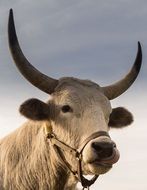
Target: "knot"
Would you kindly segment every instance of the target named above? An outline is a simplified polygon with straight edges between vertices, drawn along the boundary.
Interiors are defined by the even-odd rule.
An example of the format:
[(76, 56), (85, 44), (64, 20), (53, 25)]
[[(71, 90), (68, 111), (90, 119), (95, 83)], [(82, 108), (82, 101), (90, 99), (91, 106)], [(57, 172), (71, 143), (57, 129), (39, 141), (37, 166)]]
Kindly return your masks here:
[(51, 124), (49, 121), (45, 121), (47, 122), (44, 122), (44, 133), (47, 138), (50, 138), (51, 137), (53, 132)]

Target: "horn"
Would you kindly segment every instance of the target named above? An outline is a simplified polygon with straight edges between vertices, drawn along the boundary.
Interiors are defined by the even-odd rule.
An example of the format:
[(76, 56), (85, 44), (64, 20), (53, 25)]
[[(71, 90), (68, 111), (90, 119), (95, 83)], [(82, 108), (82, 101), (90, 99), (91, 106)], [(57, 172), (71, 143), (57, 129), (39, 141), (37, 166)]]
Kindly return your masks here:
[(14, 20), (13, 15), (13, 11), (14, 10), (10, 9), (8, 25), (8, 32), (9, 46), (12, 56), (17, 67), (21, 73), (28, 81), (41, 90), (49, 94), (53, 93), (55, 88), (58, 84), (58, 80), (51, 78), (47, 76), (39, 71), (29, 63), (29, 62), (24, 55), (20, 47), (17, 36), (15, 28)]
[(109, 100), (111, 100), (119, 96), (127, 90), (133, 83), (137, 77), (139, 73), (141, 67), (142, 61), (142, 51), (141, 46), (139, 41), (138, 44), (138, 50), (136, 58), (133, 66), (128, 74), (121, 80), (109, 86), (103, 87), (102, 88), (103, 93), (104, 93)]

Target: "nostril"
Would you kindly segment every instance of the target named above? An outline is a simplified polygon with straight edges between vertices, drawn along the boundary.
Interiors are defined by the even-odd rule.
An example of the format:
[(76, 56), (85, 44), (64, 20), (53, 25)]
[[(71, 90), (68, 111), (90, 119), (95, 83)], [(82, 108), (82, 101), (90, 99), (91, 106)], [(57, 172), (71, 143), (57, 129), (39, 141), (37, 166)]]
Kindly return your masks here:
[(113, 143), (107, 142), (93, 142), (91, 146), (92, 146), (92, 147), (95, 151), (99, 157), (100, 158), (102, 159), (107, 158), (111, 156), (112, 156), (113, 152), (113, 149), (117, 146)]
[(92, 144), (92, 148), (96, 150), (98, 152), (102, 152), (103, 150), (103, 148), (101, 144), (97, 142), (93, 142)]
[(113, 148), (116, 148), (116, 144), (114, 142), (113, 144)]

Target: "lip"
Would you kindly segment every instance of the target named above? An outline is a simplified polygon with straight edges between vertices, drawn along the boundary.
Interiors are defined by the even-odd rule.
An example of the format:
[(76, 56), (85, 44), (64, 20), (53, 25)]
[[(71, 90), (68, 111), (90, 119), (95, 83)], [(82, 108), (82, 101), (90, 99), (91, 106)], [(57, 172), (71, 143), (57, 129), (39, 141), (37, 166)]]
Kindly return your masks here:
[(112, 156), (109, 157), (104, 159), (99, 159), (99, 158), (94, 160), (91, 162), (89, 163), (94, 164), (99, 165), (99, 166), (112, 167), (113, 163), (114, 164), (119, 160), (120, 156), (119, 152), (117, 148), (114, 148)]
[(90, 164), (95, 165), (100, 167), (104, 167), (111, 168), (112, 166), (112, 164), (104, 163), (101, 162), (96, 160), (96, 161), (91, 162)]

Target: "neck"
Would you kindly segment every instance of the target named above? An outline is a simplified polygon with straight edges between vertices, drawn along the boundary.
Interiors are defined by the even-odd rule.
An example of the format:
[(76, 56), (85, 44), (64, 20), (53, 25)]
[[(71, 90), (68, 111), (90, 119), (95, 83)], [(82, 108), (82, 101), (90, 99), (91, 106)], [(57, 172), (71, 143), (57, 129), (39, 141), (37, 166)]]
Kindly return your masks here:
[[(46, 179), (45, 179), (45, 183), (48, 183), (47, 188), (53, 190), (51, 189), (58, 190), (64, 189), (69, 190), (74, 190), (76, 185), (76, 182), (74, 178), (67, 168), (65, 164), (60, 158), (52, 144), (50, 142), (49, 143), (45, 137), (44, 139), (44, 143), (41, 144), (44, 144), (44, 152), (40, 155), (41, 159), (42, 160), (44, 160), (42, 165), (42, 161), (41, 161), (40, 165), (42, 166), (42, 170), (46, 168), (48, 168), (47, 175)], [(46, 181), (49, 181), (49, 183), (47, 182)]]
[[(15, 190), (24, 189), (28, 189), (53, 190), (51, 189), (58, 190), (62, 190), (60, 189), (67, 190), (75, 190), (76, 184), (77, 183), (66, 167), (61, 161), (55, 151), (52, 145), (46, 141), (46, 139), (43, 134), (43, 129), (38, 125), (33, 122), (29, 122), (23, 127), (18, 130), (1, 141), (1, 149), (8, 151), (3, 151), (4, 156), (0, 159), (0, 163), (5, 163), (7, 166), (7, 168), (1, 164), (0, 170), (1, 170), (3, 174), (2, 179), (2, 183), (5, 189), (17, 189)], [(13, 176), (12, 173), (12, 167), (13, 169)]]
[(66, 167), (66, 166), (62, 161), (55, 150), (54, 146), (48, 141), (47, 140), (43, 132), (43, 131), (42, 127), (40, 131), (39, 129), (37, 136), (36, 137), (35, 144), (36, 150), (33, 151), (31, 157), (32, 160), (36, 160), (35, 161), (33, 165), (32, 170), (34, 170), (34, 172), (38, 171), (37, 173), (36, 180), (39, 186), (39, 189), (47, 189), (52, 190), (52, 189), (56, 190), (67, 189), (65, 190), (71, 189), (69, 190), (75, 189), (75, 185), (74, 181), (71, 176), (69, 171)]

